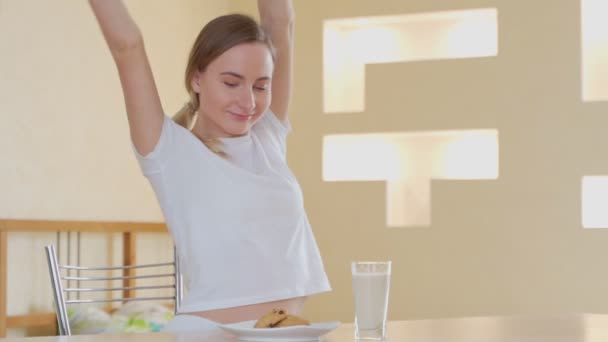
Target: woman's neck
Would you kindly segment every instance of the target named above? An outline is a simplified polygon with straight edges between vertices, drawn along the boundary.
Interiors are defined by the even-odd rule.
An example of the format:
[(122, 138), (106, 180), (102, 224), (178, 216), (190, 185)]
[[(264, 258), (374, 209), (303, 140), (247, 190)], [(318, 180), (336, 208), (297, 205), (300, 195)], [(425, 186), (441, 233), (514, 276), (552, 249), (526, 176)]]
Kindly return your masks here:
[(228, 137), (219, 127), (209, 120), (205, 118), (205, 116), (199, 113), (196, 118), (195, 124), (190, 131), (197, 137), (202, 140), (213, 139)]

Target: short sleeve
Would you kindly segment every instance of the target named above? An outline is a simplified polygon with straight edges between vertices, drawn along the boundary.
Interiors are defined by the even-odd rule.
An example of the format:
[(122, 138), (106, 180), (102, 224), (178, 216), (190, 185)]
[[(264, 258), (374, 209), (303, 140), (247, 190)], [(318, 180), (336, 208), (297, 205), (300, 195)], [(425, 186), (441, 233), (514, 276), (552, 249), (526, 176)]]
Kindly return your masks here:
[(291, 126), (289, 121), (281, 122), (272, 111), (268, 110), (254, 126), (253, 130), (263, 143), (269, 144), (278, 149), (284, 157), (286, 153), (286, 142), (288, 134), (291, 132)]
[(175, 149), (178, 132), (181, 126), (177, 125), (174, 121), (165, 115), (161, 131), (161, 134), (157, 143), (153, 150), (145, 156), (140, 154), (132, 143), (132, 148), (141, 168), (143, 174), (146, 175), (152, 174), (160, 172), (164, 167)]

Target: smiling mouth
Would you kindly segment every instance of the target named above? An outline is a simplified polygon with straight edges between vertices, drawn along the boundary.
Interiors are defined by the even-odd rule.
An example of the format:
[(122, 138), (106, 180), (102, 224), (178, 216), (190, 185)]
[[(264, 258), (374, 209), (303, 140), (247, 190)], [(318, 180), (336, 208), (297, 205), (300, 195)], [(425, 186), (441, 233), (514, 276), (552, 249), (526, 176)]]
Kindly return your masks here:
[(250, 114), (236, 114), (238, 113), (229, 112), (231, 115), (232, 113), (232, 115), (244, 120), (244, 119), (248, 119), (254, 116), (252, 115), (254, 114), (248, 115)]

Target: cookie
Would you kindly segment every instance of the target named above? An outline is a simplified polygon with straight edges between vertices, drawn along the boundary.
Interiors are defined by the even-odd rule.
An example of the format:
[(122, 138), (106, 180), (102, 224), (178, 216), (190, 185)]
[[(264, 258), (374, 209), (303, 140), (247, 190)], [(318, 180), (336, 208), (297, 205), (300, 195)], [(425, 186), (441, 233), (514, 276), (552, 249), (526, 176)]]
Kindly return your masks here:
[(254, 328), (271, 328), (286, 318), (287, 318), (287, 314), (286, 310), (282, 309), (273, 309), (272, 311), (266, 314), (259, 318), (257, 322), (255, 323)]
[(292, 315), (288, 315), (286, 318), (280, 321), (275, 325), (273, 326), (274, 328), (283, 327), (293, 326), (306, 325), (310, 325), (310, 322), (300, 317)]

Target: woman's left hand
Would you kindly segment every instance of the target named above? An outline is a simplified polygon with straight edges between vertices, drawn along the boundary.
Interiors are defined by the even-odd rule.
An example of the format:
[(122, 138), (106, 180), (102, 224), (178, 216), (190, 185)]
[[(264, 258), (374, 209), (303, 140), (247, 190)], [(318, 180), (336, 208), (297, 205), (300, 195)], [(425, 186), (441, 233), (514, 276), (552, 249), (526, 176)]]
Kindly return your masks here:
[(289, 104), (290, 103), (292, 88), (292, 75), (293, 53), (294, 20), (295, 16), (293, 5), (291, 0), (258, 0), (258, 8), (260, 16), (261, 25), (265, 31), (269, 34), (275, 49), (275, 62), (272, 80), (272, 100), (270, 106), (271, 111), (275, 114), (280, 121), (286, 123)]

